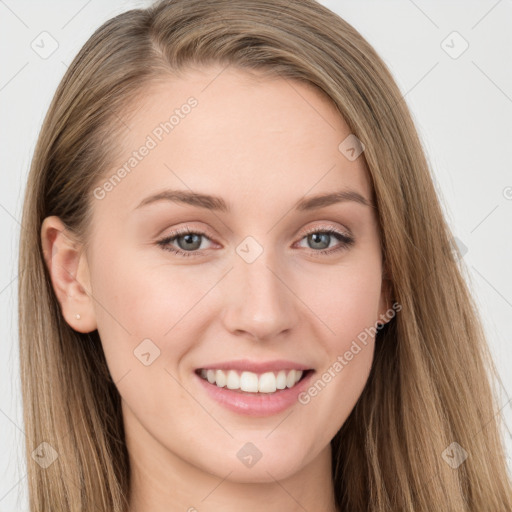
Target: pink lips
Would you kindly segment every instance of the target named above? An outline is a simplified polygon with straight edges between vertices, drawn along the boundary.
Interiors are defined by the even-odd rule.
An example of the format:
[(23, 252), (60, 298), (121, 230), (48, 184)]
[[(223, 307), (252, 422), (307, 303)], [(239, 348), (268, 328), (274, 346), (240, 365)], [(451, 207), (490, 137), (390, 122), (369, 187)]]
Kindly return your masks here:
[[(306, 389), (309, 385), (315, 372), (311, 370), (304, 372), (302, 379), (292, 387), (277, 391), (273, 393), (254, 393), (244, 392), (240, 390), (232, 390), (212, 384), (195, 373), (195, 377), (208, 396), (229, 410), (242, 415), (258, 417), (268, 416), (279, 413), (294, 405), (302, 407), (298, 402), (298, 395)], [(261, 366), (249, 365), (249, 370), (246, 366), (240, 367), (235, 364), (234, 366), (224, 365), (224, 368), (220, 365), (204, 369), (231, 369), (251, 371), (258, 373), (264, 373), (258, 370)], [(275, 371), (280, 369), (284, 369), (288, 365), (283, 366), (281, 361), (279, 366), (274, 370), (269, 370), (269, 364), (265, 365), (264, 370), (269, 371)], [(292, 366), (288, 369), (304, 369), (303, 365), (298, 365), (292, 362)]]
[(284, 370), (288, 371), (293, 369), (305, 371), (312, 368), (302, 364), (288, 360), (277, 360), (257, 362), (244, 359), (238, 360), (228, 361), (211, 364), (197, 368), (200, 369), (216, 369), (227, 370), (231, 369), (240, 371), (249, 371), (257, 374), (274, 371)]

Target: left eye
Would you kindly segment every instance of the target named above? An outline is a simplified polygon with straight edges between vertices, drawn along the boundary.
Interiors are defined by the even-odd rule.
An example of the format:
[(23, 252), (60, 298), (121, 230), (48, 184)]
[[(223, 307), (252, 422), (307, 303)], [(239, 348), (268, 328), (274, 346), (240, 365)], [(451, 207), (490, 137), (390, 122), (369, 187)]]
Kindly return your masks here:
[[(328, 229), (318, 229), (308, 232), (300, 239), (313, 244), (313, 253), (318, 254), (328, 254), (348, 248), (354, 244), (354, 239), (347, 235), (330, 228)], [(198, 250), (201, 248), (201, 237), (208, 239), (210, 238), (203, 232), (196, 232), (187, 229), (170, 233), (172, 234), (156, 243), (163, 249), (182, 256), (199, 256), (201, 251)], [(333, 248), (328, 248), (334, 236), (340, 243)], [(176, 240), (178, 247), (172, 245)]]
[[(332, 229), (321, 230), (317, 229), (308, 233), (301, 239), (313, 244), (313, 248), (320, 249), (319, 251), (313, 251), (317, 253), (324, 254), (335, 252), (342, 249), (346, 249), (354, 243), (353, 239), (347, 235)], [(333, 238), (337, 239), (340, 243), (339, 245), (329, 249), (330, 242)], [(323, 247), (324, 243), (328, 246)]]

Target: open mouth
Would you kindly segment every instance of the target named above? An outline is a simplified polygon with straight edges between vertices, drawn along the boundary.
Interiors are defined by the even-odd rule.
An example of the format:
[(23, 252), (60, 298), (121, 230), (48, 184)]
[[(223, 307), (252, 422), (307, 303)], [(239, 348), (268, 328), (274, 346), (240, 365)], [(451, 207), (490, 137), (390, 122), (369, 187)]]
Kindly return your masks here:
[(200, 368), (194, 371), (199, 377), (220, 388), (224, 388), (234, 392), (256, 395), (278, 393), (294, 387), (315, 370), (310, 369), (306, 370), (282, 370), (270, 372), (258, 373), (234, 370), (206, 369)]

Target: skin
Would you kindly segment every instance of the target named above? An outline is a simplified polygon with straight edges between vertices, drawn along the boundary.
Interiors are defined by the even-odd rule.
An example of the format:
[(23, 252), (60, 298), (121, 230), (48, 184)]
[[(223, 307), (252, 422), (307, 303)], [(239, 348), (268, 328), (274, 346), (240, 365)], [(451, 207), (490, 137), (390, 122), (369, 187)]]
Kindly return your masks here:
[[(212, 66), (149, 86), (121, 142), (123, 157), (104, 175), (110, 177), (144, 142), (154, 128), (193, 95), (199, 103), (114, 189), (93, 204), (92, 238), (85, 252), (55, 216), (46, 218), (40, 232), (54, 288), (65, 320), (78, 332), (99, 331), (109, 369), (120, 393), (133, 481), (129, 512), (218, 511), (259, 511), (264, 496), (266, 511), (336, 511), (331, 478), (331, 440), (347, 418), (367, 382), (374, 351), (373, 339), (306, 405), (297, 403), (284, 412), (266, 417), (248, 417), (228, 410), (205, 394), (193, 371), (210, 363), (242, 358), (254, 360), (291, 359), (315, 369), (318, 377), (345, 353), (360, 332), (380, 321), (390, 306), (387, 283), (384, 279), (376, 210), (350, 200), (307, 212), (293, 211), (294, 203), (304, 197), (346, 189), (355, 190), (370, 201), (372, 189), (363, 157), (350, 162), (337, 148), (351, 131), (334, 106), (313, 87), (284, 79), (252, 78), (243, 71)], [(143, 198), (167, 188), (219, 195), (232, 206), (230, 214), (163, 200), (137, 209)], [(164, 250), (157, 241), (186, 226), (193, 232), (207, 233), (194, 247), (198, 256), (183, 257)], [(354, 245), (331, 254), (319, 255), (320, 249), (339, 247), (341, 242), (334, 236), (309, 241), (305, 229), (314, 228), (321, 233), (331, 227), (354, 238)], [(141, 341), (149, 338), (160, 349), (160, 355), (147, 367), (133, 355)], [(235, 250), (248, 235), (254, 238), (264, 250), (250, 265)], [(240, 462), (236, 452), (249, 441), (263, 454), (251, 468)], [(186, 250), (187, 242), (182, 236), (169, 245)]]

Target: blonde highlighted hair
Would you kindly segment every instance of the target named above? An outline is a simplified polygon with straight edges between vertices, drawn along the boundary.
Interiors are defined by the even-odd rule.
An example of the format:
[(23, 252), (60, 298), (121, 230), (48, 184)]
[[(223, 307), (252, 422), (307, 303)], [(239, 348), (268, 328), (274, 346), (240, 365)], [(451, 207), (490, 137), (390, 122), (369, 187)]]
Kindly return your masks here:
[[(87, 244), (93, 200), (92, 189), (116, 157), (116, 140), (124, 130), (121, 122), (151, 82), (173, 76), (188, 67), (214, 63), (312, 84), (330, 98), (353, 132), (365, 145), (364, 157), (371, 179), (378, 213), (385, 267), (401, 310), (377, 335), (374, 360), (368, 382), (354, 409), (332, 441), (332, 478), (338, 508), (352, 512), (433, 512), (512, 512), (512, 496), (499, 427), (494, 382), (498, 377), (489, 353), (478, 311), (469, 292), (458, 253), (452, 249), (452, 238), (435, 191), (427, 161), (405, 102), (387, 67), (366, 40), (348, 23), (314, 0), (163, 0), (145, 9), (130, 10), (109, 20), (93, 34), (70, 65), (55, 94), (41, 130), (29, 174), (23, 210), (19, 267), (19, 338), (30, 508), (33, 512), (126, 512), (130, 485), (130, 471), (124, 436), (119, 395), (109, 373), (97, 330), (86, 335), (73, 330), (63, 319), (43, 256), (40, 234), (43, 218), (56, 214), (80, 242)], [(44, 440), (60, 455), (46, 470), (35, 463), (30, 453)], [(456, 470), (446, 463), (441, 454), (454, 441), (468, 451), (468, 457)]]

